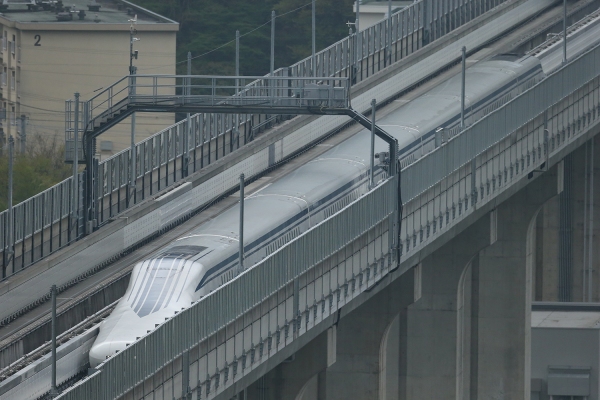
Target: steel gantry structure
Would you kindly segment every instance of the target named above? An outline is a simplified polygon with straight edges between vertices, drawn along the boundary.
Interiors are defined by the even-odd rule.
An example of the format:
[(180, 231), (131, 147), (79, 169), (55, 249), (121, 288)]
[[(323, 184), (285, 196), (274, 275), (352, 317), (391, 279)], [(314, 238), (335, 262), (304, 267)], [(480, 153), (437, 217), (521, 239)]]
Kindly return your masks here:
[[(88, 234), (97, 228), (97, 210), (95, 202), (94, 183), (97, 179), (97, 160), (94, 156), (96, 138), (135, 112), (150, 112), (193, 113), (204, 112), (228, 114), (331, 115), (346, 115), (367, 128), (389, 145), (389, 160), (397, 159), (397, 140), (351, 107), (351, 79), (344, 77), (291, 77), (271, 76), (263, 77), (229, 76), (165, 75), (128, 75), (86, 101), (80, 101), (76, 94), (74, 109), (71, 101), (67, 101), (67, 113), (74, 112), (74, 125), (72, 130), (67, 132), (67, 162), (76, 160), (86, 165), (83, 192), (83, 224), (84, 234)], [(389, 176), (395, 176), (399, 171), (395, 163), (390, 163)], [(131, 161), (134, 170), (135, 156), (132, 152)], [(189, 128), (185, 135), (190, 135)], [(81, 147), (83, 154), (78, 153)]]

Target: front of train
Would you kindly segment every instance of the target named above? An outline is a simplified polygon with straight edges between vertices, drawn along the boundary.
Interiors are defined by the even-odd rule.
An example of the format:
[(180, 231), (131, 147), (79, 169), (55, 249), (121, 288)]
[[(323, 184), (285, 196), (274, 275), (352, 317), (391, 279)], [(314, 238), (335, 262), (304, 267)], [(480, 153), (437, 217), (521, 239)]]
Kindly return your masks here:
[(137, 264), (132, 271), (129, 287), (110, 316), (100, 324), (100, 333), (90, 351), (90, 366), (95, 367), (116, 353), (123, 350), (129, 345), (152, 330), (158, 325), (192, 304), (197, 299), (196, 286), (204, 272), (204, 266), (196, 261), (190, 260), (190, 256), (181, 251), (175, 252), (171, 251), (143, 261)]

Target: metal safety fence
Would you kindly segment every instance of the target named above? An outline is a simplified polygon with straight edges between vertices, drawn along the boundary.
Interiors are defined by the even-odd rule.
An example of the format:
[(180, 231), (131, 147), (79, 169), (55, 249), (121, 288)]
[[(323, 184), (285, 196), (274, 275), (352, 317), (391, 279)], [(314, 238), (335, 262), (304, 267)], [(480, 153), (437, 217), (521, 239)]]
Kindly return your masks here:
[[(394, 177), (384, 182), (331, 217), (300, 236), (223, 286), (159, 326), (145, 337), (138, 340), (97, 367), (98, 371), (61, 395), (59, 399), (112, 399), (120, 397), (193, 348), (198, 349), (190, 362), (196, 362), (193, 387), (198, 386), (203, 392), (202, 398), (208, 398), (251, 370), (250, 366), (265, 354), (282, 348), (315, 325), (316, 310), (312, 312), (315, 302), (323, 302), (321, 309), (333, 314), (346, 301), (375, 284), (392, 266), (393, 230), (396, 222), (392, 220), (398, 211), (397, 192), (398, 177)], [(217, 352), (209, 346), (198, 346), (207, 339), (261, 304), (269, 303), (271, 308), (277, 293), (290, 284), (296, 287), (293, 294), (279, 297), (280, 302), (266, 314), (272, 314), (268, 329), (252, 337), (244, 338), (245, 326), (238, 329), (239, 343), (234, 347), (230, 341), (230, 350), (222, 352), (219, 360), (208, 361), (208, 354)], [(375, 228), (370, 240), (365, 240), (364, 253), (350, 254), (350, 260), (354, 256), (363, 262), (344, 262), (344, 268), (334, 275), (333, 268), (319, 268), (320, 274), (331, 277), (317, 285), (318, 271), (299, 283), (299, 278), (327, 259)], [(165, 398), (182, 398), (182, 387), (190, 386), (186, 382)], [(179, 372), (171, 368), (171, 374), (181, 376), (182, 367), (179, 363)], [(354, 279), (358, 280), (358, 274), (362, 278), (349, 288), (348, 283)], [(262, 348), (255, 354), (254, 349)]]
[(405, 259), (473, 212), (475, 208), (490, 201), (517, 181), (537, 171), (542, 173), (547, 167), (548, 158), (579, 138), (581, 134), (600, 122), (600, 45), (579, 57), (554, 73), (538, 84), (440, 146), (402, 171), (402, 196), (404, 204), (400, 246)]
[[(93, 183), (96, 202), (96, 224), (100, 226), (110, 221), (113, 217), (150, 196), (251, 142), (257, 134), (292, 116), (261, 114), (233, 114), (199, 113), (177, 123), (136, 144), (133, 154), (135, 159), (135, 187), (131, 190), (131, 150), (126, 149), (109, 158), (98, 163), (98, 181)], [(393, 14), (391, 18), (345, 38), (323, 50), (289, 67), (274, 71), (274, 77), (308, 77), (317, 75), (348, 78), (355, 84), (365, 80), (389, 65), (404, 58), (426, 45), (508, 0), (421, 0)], [(12, 218), (7, 211), (0, 213), (0, 240), (2, 255), (2, 279), (30, 265), (79, 238), (84, 233), (81, 225), (82, 203), (68, 198), (82, 197), (75, 192), (70, 178), (54, 187), (21, 203), (13, 209)], [(73, 100), (66, 104), (66, 135), (72, 139), (74, 114)], [(121, 87), (120, 95), (112, 94), (113, 101), (117, 102), (128, 95), (128, 91)], [(58, 213), (54, 208), (59, 203), (68, 208), (68, 213)], [(85, 122), (85, 107), (80, 107), (80, 124)], [(80, 193), (85, 184), (81, 175), (77, 183)], [(245, 90), (251, 90), (260, 82), (249, 83)], [(67, 150), (74, 148), (67, 144)]]

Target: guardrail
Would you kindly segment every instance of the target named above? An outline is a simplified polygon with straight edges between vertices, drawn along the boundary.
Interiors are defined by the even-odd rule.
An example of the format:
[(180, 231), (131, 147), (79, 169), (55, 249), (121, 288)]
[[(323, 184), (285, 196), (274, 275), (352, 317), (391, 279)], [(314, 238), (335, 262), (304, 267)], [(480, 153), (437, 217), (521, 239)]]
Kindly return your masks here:
[[(202, 392), (202, 398), (213, 398), (242, 376), (246, 368), (251, 369), (313, 327), (323, 318), (361, 291), (361, 284), (374, 282), (378, 267), (383, 271), (393, 265), (392, 256), (380, 258), (373, 264), (359, 252), (353, 255), (358, 262), (343, 262), (344, 272), (337, 271), (333, 280), (332, 265), (319, 262), (347, 243), (391, 216), (396, 198), (395, 183), (388, 181), (257, 265), (106, 361), (95, 373), (64, 393), (60, 399), (112, 399), (121, 397), (163, 368), (162, 380), (169, 383), (175, 393), (186, 394), (183, 381), (181, 387), (175, 387), (175, 376), (198, 376), (197, 390)], [(549, 157), (579, 139), (579, 135), (600, 122), (600, 45), (570, 63), (540, 83), (403, 170), (404, 215), (402, 225), (403, 261), (475, 210), (473, 206), (487, 203), (512, 184), (545, 165)], [(239, 341), (238, 334), (222, 331), (226, 327), (240, 328), (235, 322), (251, 309), (259, 310), (248, 327), (251, 336), (253, 320), (260, 327), (260, 334)], [(388, 229), (386, 245), (380, 244), (383, 253), (392, 246)], [(252, 308), (263, 302), (270, 304), (272, 308)], [(208, 338), (220, 335), (221, 339), (208, 343)], [(303, 273), (302, 283), (292, 284)], [(320, 277), (330, 275), (327, 285)], [(277, 320), (272, 325), (269, 314)], [(468, 174), (474, 166), (475, 176)], [(263, 319), (270, 322), (262, 328)]]
[[(254, 363), (264, 359), (263, 352), (273, 354), (315, 326), (319, 318), (312, 311), (317, 301), (327, 315), (335, 313), (340, 306), (377, 283), (393, 266), (394, 217), (398, 210), (397, 193), (398, 177), (387, 180), (362, 197), (294, 240), (215, 291), (159, 326), (153, 331), (110, 358), (98, 367), (96, 372), (57, 398), (64, 399), (110, 399), (117, 398), (144, 381), (194, 346), (200, 349), (194, 356), (196, 360), (204, 360), (207, 367), (203, 376), (197, 368), (195, 376), (201, 376), (202, 398), (210, 398), (254, 368)], [(209, 337), (235, 321), (244, 321), (243, 314), (266, 301), (269, 305), (266, 316), (271, 315), (268, 329), (261, 329), (261, 333), (240, 341), (235, 350), (224, 351), (218, 360), (208, 361), (209, 353), (215, 354), (212, 345), (202, 345)], [(324, 261), (370, 231), (373, 231), (360, 258), (375, 260), (367, 266), (343, 261), (339, 266), (331, 264), (330, 269), (317, 267)], [(278, 296), (278, 291), (290, 284), (297, 287), (292, 295)], [(244, 335), (247, 321), (239, 324), (234, 334)], [(175, 398), (181, 398), (181, 386), (174, 390)], [(182, 368), (180, 363), (179, 370), (171, 369), (172, 376), (178, 375)], [(306, 277), (308, 271), (315, 271), (310, 277)], [(320, 319), (326, 315), (320, 312)], [(220, 340), (217, 346), (224, 345)]]
[[(229, 114), (203, 113), (192, 116), (189, 125), (183, 120), (135, 145), (136, 189), (129, 199), (131, 154), (127, 149), (98, 164), (98, 180), (95, 184), (97, 201), (97, 225), (105, 224), (116, 215), (184, 177), (184, 156), (189, 151), (188, 172), (193, 173), (250, 142), (258, 131), (267, 129), (277, 120), (266, 114)], [(506, 1), (502, 0), (463, 0), (450, 3), (440, 0), (421, 0), (394, 14), (391, 19), (391, 46), (387, 45), (388, 21), (384, 20), (358, 34), (353, 34), (315, 54), (317, 75), (350, 78), (353, 84), (363, 81), (389, 65), (388, 58), (395, 62), (403, 59), (417, 50)], [(0, 213), (0, 242), (3, 256), (2, 279), (30, 265), (79, 238), (82, 232), (80, 224), (74, 222), (82, 216), (81, 205), (70, 201), (70, 215), (55, 212), (56, 203), (65, 205), (66, 191), (73, 190), (71, 178), (50, 189), (52, 196), (39, 194), (16, 206), (11, 219), (7, 215), (7, 211)], [(274, 71), (274, 77), (311, 77), (312, 61), (309, 57), (291, 66)], [(73, 103), (67, 103), (66, 132), (71, 134), (74, 118)], [(23, 236), (8, 235), (7, 230), (17, 226), (24, 226)], [(80, 107), (80, 123), (84, 122), (84, 107)], [(16, 256), (12, 261), (9, 253), (13, 250)], [(120, 91), (123, 97), (128, 96), (128, 91)], [(121, 101), (113, 92), (113, 101)], [(14, 222), (11, 228), (7, 224), (10, 219)], [(189, 140), (184, 140), (184, 136), (190, 134)], [(184, 150), (184, 142), (190, 147)], [(82, 187), (81, 175), (78, 186)], [(15, 211), (21, 206), (23, 211)], [(45, 221), (40, 220), (43, 213)]]

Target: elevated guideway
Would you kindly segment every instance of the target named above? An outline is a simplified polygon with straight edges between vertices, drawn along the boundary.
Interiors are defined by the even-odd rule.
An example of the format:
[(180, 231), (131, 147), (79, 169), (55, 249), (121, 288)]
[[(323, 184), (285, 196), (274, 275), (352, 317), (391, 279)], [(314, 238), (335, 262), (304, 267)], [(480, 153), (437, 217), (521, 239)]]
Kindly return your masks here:
[[(478, 251), (481, 273), (493, 273), (489, 280), (491, 293), (480, 293), (487, 302), (499, 296), (501, 303), (477, 303), (496, 311), (486, 317), (505, 327), (501, 336), (481, 328), (477, 344), (496, 349), (496, 353), (481, 353), (482, 360), (504, 360), (505, 364), (481, 364), (476, 371), (485, 377), (501, 375), (507, 385), (502, 390), (513, 398), (524, 398), (527, 387), (525, 326), (506, 326), (507, 318), (514, 324), (526, 324), (528, 280), (525, 265), (530, 256), (526, 245), (530, 222), (540, 205), (560, 191), (564, 181), (564, 157), (600, 132), (600, 46), (596, 46), (523, 94), (471, 126), (402, 171), (404, 204), (398, 258), (392, 215), (397, 212), (393, 179), (382, 182), (374, 190), (168, 321), (100, 365), (95, 372), (61, 395), (60, 399), (76, 399), (86, 395), (93, 399), (138, 398), (149, 395), (217, 399), (230, 399), (291, 356), (298, 353), (327, 331), (325, 371), (345, 363), (342, 359), (335, 360), (336, 346), (343, 346), (338, 332), (356, 312), (388, 287), (407, 294), (413, 303), (423, 296), (432, 299), (439, 295), (444, 306), (447, 295), (422, 284), (436, 278), (425, 274), (431, 267), (431, 256), (452, 241), (470, 239), (450, 257), (442, 253), (444, 271), (452, 268), (457, 259)], [(426, 343), (413, 338), (419, 349), (440, 347), (433, 339), (458, 345), (456, 336), (447, 339), (417, 324)], [(455, 395), (456, 383), (454, 378), (427, 389), (431, 394), (446, 390)], [(436, 371), (455, 370), (456, 362), (439, 363), (439, 359), (425, 355), (422, 362), (434, 361)], [(496, 393), (495, 384), (479, 381), (479, 393)], [(374, 333), (364, 328), (345, 334), (364, 338)], [(346, 377), (351, 376), (361, 347), (347, 366)], [(377, 303), (371, 301), (367, 314), (380, 313)], [(328, 385), (335, 385), (335, 375), (325, 372)], [(503, 358), (507, 351), (513, 351), (514, 361)], [(497, 285), (511, 283), (503, 292)], [(497, 273), (511, 270), (503, 279)], [(346, 388), (337, 385), (336, 390), (346, 393)], [(377, 379), (371, 379), (367, 385), (377, 385)], [(450, 322), (449, 332), (458, 328)], [(405, 285), (394, 285), (407, 278)], [(494, 339), (493, 345), (481, 341)], [(456, 299), (456, 292), (447, 297)]]
[[(345, 125), (349, 122), (347, 117), (299, 117), (284, 124), (267, 137), (261, 138), (248, 145), (247, 152), (237, 154), (228, 159), (219, 159), (200, 173), (181, 180), (178, 187), (133, 208), (130, 212), (111, 219), (110, 224), (79, 243), (71, 246), (65, 252), (51, 256), (34, 267), (24, 270), (2, 283), (3, 298), (7, 300), (0, 316), (6, 323), (31, 304), (31, 287), (45, 284), (51, 274), (58, 274), (56, 279), (51, 279), (61, 285), (85, 276), (87, 271), (100, 269), (114, 257), (169, 227), (199, 207), (212, 201), (220, 195), (235, 187), (239, 173), (243, 172), (249, 177), (260, 174), (314, 142)], [(460, 48), (463, 43), (474, 49), (529, 18), (554, 3), (546, 0), (531, 0), (503, 5), (425, 47), (406, 57), (352, 89), (352, 107), (361, 112), (369, 109), (371, 98), (389, 99), (433, 74), (439, 69), (456, 62), (460, 56)], [(546, 25), (560, 18), (560, 9), (544, 17)], [(94, 260), (97, 264), (89, 266), (89, 260)], [(120, 171), (117, 176), (128, 175)], [(171, 168), (181, 166), (176, 162)], [(119, 165), (128, 164), (119, 160)]]
[[(174, 196), (175, 198), (179, 196), (180, 195), (182, 194), (177, 194), (177, 192)], [(481, 54), (480, 53), (480, 55), (481, 55)]]

